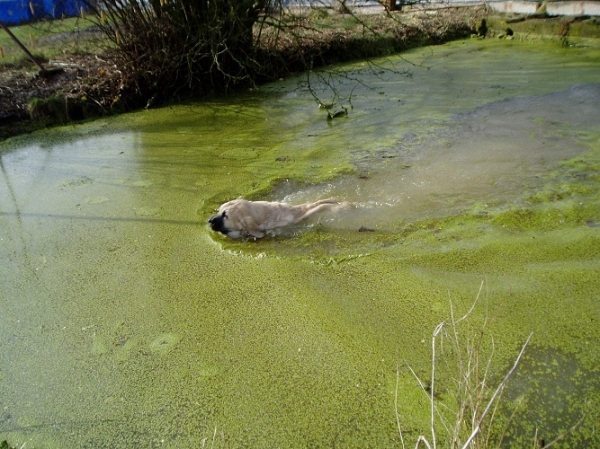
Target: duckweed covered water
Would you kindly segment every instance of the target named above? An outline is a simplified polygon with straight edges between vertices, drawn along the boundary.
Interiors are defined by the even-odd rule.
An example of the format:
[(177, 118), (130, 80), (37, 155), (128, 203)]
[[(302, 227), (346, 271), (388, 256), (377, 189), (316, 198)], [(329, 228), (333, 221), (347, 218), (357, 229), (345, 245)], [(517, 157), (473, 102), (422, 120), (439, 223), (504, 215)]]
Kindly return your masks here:
[[(0, 437), (19, 447), (203, 447), (400, 447), (394, 404), (397, 395), (405, 439), (428, 433), (428, 403), (406, 366), (406, 362), (428, 382), (431, 333), (438, 322), (449, 320), (450, 298), (458, 316), (468, 311), (483, 280), (484, 294), (462, 333), (474, 336), (484, 323), (494, 342), (493, 379), (502, 378), (530, 331), (534, 341), (504, 399), (508, 415), (522, 396), (527, 404), (505, 440), (512, 445), (538, 437), (548, 442), (589, 412), (589, 418), (565, 440), (565, 447), (593, 447), (600, 442), (594, 427), (600, 408), (598, 377), (600, 300), (600, 56), (597, 50), (469, 40), (413, 52), (382, 64), (409, 70), (412, 76), (383, 72), (366, 63), (342, 68), (365, 84), (339, 80), (338, 91), (353, 94), (349, 115), (329, 122), (297, 80), (281, 82), (226, 100), (150, 111), (15, 138), (2, 144), (0, 196), (2, 298), (0, 302)], [(354, 206), (338, 215), (326, 215), (258, 242), (231, 241), (208, 230), (206, 219), (220, 203), (239, 196), (302, 202), (331, 196), (350, 201)], [(452, 352), (446, 352), (438, 381), (440, 400), (453, 407)], [(321, 96), (329, 91), (313, 81)]]

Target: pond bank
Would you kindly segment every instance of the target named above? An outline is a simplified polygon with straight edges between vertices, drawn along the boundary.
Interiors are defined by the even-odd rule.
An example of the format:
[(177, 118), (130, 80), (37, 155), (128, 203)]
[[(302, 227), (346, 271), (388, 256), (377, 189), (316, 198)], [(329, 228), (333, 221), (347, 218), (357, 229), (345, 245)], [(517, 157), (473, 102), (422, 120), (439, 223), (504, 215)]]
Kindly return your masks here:
[[(490, 16), (490, 11), (480, 6), (472, 7), (450, 8), (433, 12), (417, 11), (392, 14), (393, 19), (385, 19), (382, 14), (357, 16), (360, 20), (341, 14), (326, 15), (328, 24), (319, 26), (318, 14), (311, 15), (307, 28), (322, 26), (315, 39), (302, 44), (295, 43), (288, 49), (282, 48), (282, 60), (290, 60), (289, 72), (306, 70), (304, 66), (296, 64), (300, 53), (312, 54), (321, 52), (323, 59), (315, 58), (315, 65), (327, 64), (354, 59), (374, 57), (406, 50), (418, 46), (435, 45), (475, 33), (482, 18), (488, 17), (488, 37), (506, 36), (509, 29), (513, 39), (532, 40), (538, 39), (553, 40), (560, 44), (575, 45), (597, 45), (600, 29), (595, 19), (534, 18), (507, 16)], [(0, 91), (0, 139), (63, 123), (74, 122), (110, 114), (127, 112), (157, 103), (154, 98), (127, 88), (111, 56), (103, 53), (82, 53), (79, 43), (72, 52), (65, 46), (66, 53), (54, 62), (63, 70), (48, 79), (34, 75), (30, 67), (0, 69), (0, 83), (5, 88)], [(44, 53), (43, 44), (36, 44), (38, 53)]]
[[(0, 139), (41, 128), (106, 115), (128, 112), (193, 98), (194, 94), (182, 86), (180, 98), (161, 99), (160, 92), (143, 91), (139, 86), (129, 85), (126, 71), (117, 65), (113, 55), (104, 51), (99, 44), (94, 53), (82, 52), (83, 44), (72, 47), (64, 44), (65, 54), (59, 55), (55, 61), (62, 70), (49, 78), (37, 76), (35, 67), (4, 67), (0, 72), (0, 82), (4, 87), (0, 92)], [(396, 14), (388, 18), (383, 14), (360, 16), (317, 10), (300, 16), (301, 26), (297, 29), (293, 26), (290, 34), (273, 40), (264, 38), (267, 42), (259, 51), (268, 53), (268, 59), (276, 59), (281, 62), (271, 70), (271, 78), (264, 76), (254, 81), (260, 84), (308, 69), (307, 61), (312, 59), (314, 67), (355, 59), (385, 55), (421, 45), (437, 44), (469, 35), (482, 12), (482, 7), (440, 11), (434, 14), (411, 18), (410, 23), (403, 23), (403, 16)], [(270, 32), (278, 35), (282, 30), (267, 28), (261, 32), (266, 36)], [(45, 52), (41, 40), (38, 48), (31, 48), (39, 54)], [(82, 33), (73, 33), (76, 39), (82, 39)], [(243, 91), (245, 86), (239, 86), (237, 91)], [(295, 23), (297, 19), (288, 19)], [(98, 37), (90, 34), (94, 40)]]

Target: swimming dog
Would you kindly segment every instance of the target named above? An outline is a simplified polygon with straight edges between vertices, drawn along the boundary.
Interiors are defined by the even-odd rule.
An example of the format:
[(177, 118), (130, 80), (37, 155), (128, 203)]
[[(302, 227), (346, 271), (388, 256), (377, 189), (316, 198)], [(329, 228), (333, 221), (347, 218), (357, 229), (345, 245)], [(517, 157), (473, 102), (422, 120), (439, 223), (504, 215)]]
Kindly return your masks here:
[(222, 233), (231, 238), (246, 238), (250, 237), (256, 239), (264, 237), (267, 231), (298, 223), (316, 213), (341, 207), (345, 204), (331, 199), (327, 199), (295, 206), (280, 202), (258, 201), (250, 201), (243, 199), (236, 199), (221, 205), (217, 214), (209, 218), (208, 223), (213, 230)]

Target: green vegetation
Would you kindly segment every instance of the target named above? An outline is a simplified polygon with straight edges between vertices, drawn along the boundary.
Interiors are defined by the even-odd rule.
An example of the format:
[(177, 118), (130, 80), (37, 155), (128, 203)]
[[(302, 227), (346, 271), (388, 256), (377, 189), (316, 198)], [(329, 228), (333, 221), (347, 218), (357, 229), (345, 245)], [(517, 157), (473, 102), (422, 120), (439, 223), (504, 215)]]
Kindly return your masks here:
[(41, 118), (41, 113), (25, 116), (31, 97), (65, 96), (66, 118), (71, 121), (107, 114), (118, 113), (255, 86), (296, 73), (341, 62), (391, 55), (414, 47), (437, 44), (482, 33), (482, 19), (486, 19), (486, 38), (507, 37), (518, 40), (550, 39), (564, 45), (598, 45), (599, 26), (596, 20), (544, 19), (518, 20), (505, 16), (490, 15), (484, 7), (443, 9), (424, 12), (415, 9), (402, 12), (367, 14), (341, 8), (315, 8), (291, 11), (281, 8), (278, 1), (233, 2), (231, 9), (226, 2), (190, 4), (184, 1), (168, 2), (153, 1), (150, 9), (140, 0), (129, 0), (124, 8), (118, 0), (103, 0), (89, 5), (92, 13), (85, 17), (42, 22), (12, 28), (13, 33), (24, 43), (40, 62), (66, 72), (45, 83), (34, 80), (23, 84), (22, 77), (28, 79), (39, 70), (5, 33), (0, 33), (0, 71), (12, 82), (3, 82), (10, 93), (0, 97), (0, 107), (9, 119), (0, 129), (0, 136), (5, 137), (27, 130), (64, 122), (62, 115), (31, 122), (32, 117)]
[[(523, 355), (534, 334), (530, 334), (513, 364), (501, 380), (494, 386), (490, 370), (494, 349), (493, 338), (487, 335), (485, 321), (482, 329), (473, 336), (465, 337), (464, 322), (473, 311), (481, 295), (484, 284), (482, 281), (479, 291), (471, 308), (461, 317), (457, 316), (450, 300), (450, 319), (439, 323), (435, 328), (432, 335), (431, 360), (431, 370), (428, 382), (423, 381), (410, 366), (408, 368), (417, 381), (423, 392), (429, 397), (430, 419), (430, 432), (426, 435), (418, 435), (416, 447), (424, 446), (428, 448), (436, 447), (438, 443), (443, 442), (445, 447), (454, 449), (499, 447), (511, 422), (511, 418), (496, 413), (504, 388), (517, 369)], [(446, 362), (445, 373), (452, 373), (454, 389), (444, 391), (453, 399), (444, 408), (438, 405), (437, 386), (440, 358)], [(402, 430), (401, 401), (398, 396), (399, 372), (396, 381), (395, 403), (397, 424), (403, 448), (406, 448)]]
[(549, 18), (545, 16), (539, 17), (514, 16), (510, 15), (503, 16), (493, 15), (487, 18), (487, 25), (493, 32), (492, 36), (509, 36), (516, 39), (528, 41), (543, 41), (554, 42), (569, 46), (600, 46), (600, 28), (598, 18), (580, 17), (563, 17)]
[[(108, 42), (97, 32), (93, 31), (94, 23), (84, 18), (67, 18), (65, 19), (45, 21), (25, 25), (10, 27), (11, 31), (34, 55), (40, 62), (47, 62), (52, 59), (66, 57), (83, 53), (103, 53)], [(27, 68), (34, 65), (8, 34), (0, 29), (0, 45), (3, 55), (0, 59), (0, 69)]]
[[(14, 182), (18, 205), (27, 191), (27, 212), (44, 216), (4, 217), (16, 242), (4, 247), (14, 262), (1, 267), (6, 292), (6, 326), (2, 327), (6, 361), (2, 397), (12, 418), (4, 423), (2, 436), (18, 447), (27, 440), (27, 447), (133, 446), (210, 447), (400, 447), (394, 404), (396, 394), (406, 443), (430, 432), (430, 399), (406, 367), (410, 365), (426, 388), (431, 380), (431, 331), (448, 317), (449, 294), (457, 317), (469, 311), (481, 280), (485, 278), (485, 299), (458, 328), (463, 350), (480, 347), (480, 368), (495, 349), (487, 385), (496, 387), (509, 370), (530, 332), (535, 334), (506, 390), (494, 419), (502, 428), (516, 408), (506, 445), (531, 448), (535, 437), (550, 442), (584, 417), (588, 398), (593, 412), (563, 443), (571, 447), (597, 447), (598, 398), (597, 301), (599, 286), (598, 188), (596, 174), (598, 134), (596, 128), (570, 129), (590, 142), (590, 151), (540, 171), (538, 186), (492, 202), (481, 202), (454, 216), (445, 204), (418, 220), (390, 214), (386, 207), (353, 211), (355, 225), (342, 230), (318, 224), (287, 235), (254, 242), (234, 242), (213, 234), (204, 222), (217, 203), (248, 193), (264, 198), (269, 187), (289, 180), (290, 189), (278, 199), (348, 171), (355, 150), (368, 152), (369, 179), (355, 179), (347, 193), (394, 173), (373, 170), (378, 163), (403, 167), (404, 160), (378, 159), (379, 150), (407, 144), (405, 129), (432, 136), (430, 140), (413, 137), (421, 150), (444, 132), (428, 121), (432, 110), (446, 116), (511, 97), (564, 91), (575, 71), (580, 83), (597, 76), (597, 63), (577, 65), (592, 51), (486, 40), (468, 40), (441, 47), (420, 50), (402, 56), (415, 62), (425, 53), (429, 68), (413, 69), (422, 77), (398, 77), (384, 89), (361, 91), (349, 116), (329, 123), (306, 90), (298, 89), (298, 79), (278, 82), (242, 96), (147, 111), (22, 136), (3, 144), (7, 179)], [(457, 352), (447, 343), (439, 354), (434, 392), (441, 409), (456, 417)], [(463, 73), (477, 73), (488, 87), (499, 73), (505, 86), (524, 72), (501, 70), (520, 57), (525, 70), (539, 67), (519, 91), (484, 90)], [(476, 91), (456, 101), (437, 80), (448, 76)], [(384, 216), (384, 224), (374, 232), (358, 232), (358, 227)], [(554, 210), (544, 229), (531, 228), (545, 208)], [(558, 209), (578, 202), (586, 204), (580, 219), (566, 207), (561, 218)], [(532, 209), (532, 220), (517, 220), (519, 209)], [(25, 232), (27, 254), (18, 252), (20, 230)], [(377, 92), (401, 92), (402, 104)], [(407, 115), (424, 116), (425, 120), (404, 124)], [(388, 113), (361, 109), (376, 103)], [(406, 177), (416, 164), (395, 173)], [(436, 101), (423, 103), (423, 90)], [(439, 448), (446, 434), (438, 426)], [(32, 167), (40, 167), (39, 176), (31, 176)], [(343, 67), (354, 73), (358, 65)], [(563, 64), (565, 54), (574, 64)]]

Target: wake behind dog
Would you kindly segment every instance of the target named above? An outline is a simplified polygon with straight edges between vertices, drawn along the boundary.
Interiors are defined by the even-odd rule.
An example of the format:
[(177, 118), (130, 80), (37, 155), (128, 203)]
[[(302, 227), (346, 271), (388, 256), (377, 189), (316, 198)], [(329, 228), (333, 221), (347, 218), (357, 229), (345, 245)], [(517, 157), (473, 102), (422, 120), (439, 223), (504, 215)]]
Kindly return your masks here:
[(256, 239), (264, 237), (265, 232), (298, 223), (319, 212), (335, 210), (347, 206), (347, 203), (342, 203), (331, 199), (327, 199), (295, 206), (283, 202), (252, 201), (237, 199), (228, 202), (220, 206), (217, 214), (208, 219), (208, 223), (213, 230), (224, 234), (232, 238), (252, 238)]

